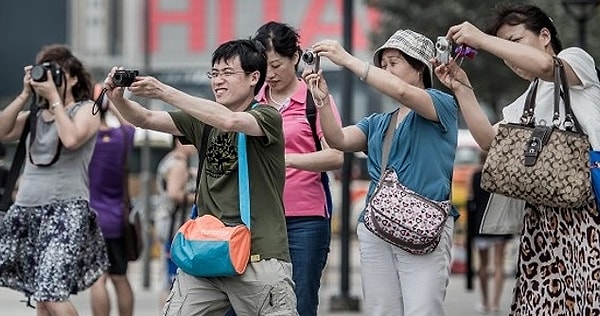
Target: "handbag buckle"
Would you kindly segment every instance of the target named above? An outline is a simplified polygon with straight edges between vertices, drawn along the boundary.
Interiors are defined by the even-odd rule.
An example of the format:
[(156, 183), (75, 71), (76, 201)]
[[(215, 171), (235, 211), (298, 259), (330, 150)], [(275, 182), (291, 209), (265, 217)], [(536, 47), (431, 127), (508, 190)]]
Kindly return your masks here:
[(524, 166), (531, 166), (535, 165), (538, 156), (545, 144), (548, 140), (552, 130), (552, 128), (548, 126), (542, 125), (537, 125), (534, 129), (531, 138), (527, 141), (525, 150), (524, 151)]

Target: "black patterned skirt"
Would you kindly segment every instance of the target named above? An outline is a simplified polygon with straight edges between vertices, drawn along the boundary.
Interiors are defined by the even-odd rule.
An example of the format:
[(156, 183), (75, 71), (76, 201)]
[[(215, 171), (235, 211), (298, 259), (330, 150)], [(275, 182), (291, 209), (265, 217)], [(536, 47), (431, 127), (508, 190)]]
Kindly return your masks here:
[(598, 211), (594, 204), (578, 209), (565, 209), (526, 205), (523, 231), (520, 242), (518, 269), (510, 315), (600, 315), (600, 220)]
[(16, 290), (37, 301), (66, 301), (70, 295), (89, 288), (109, 267), (105, 243), (96, 219), (96, 213), (91, 210), (86, 200), (72, 200), (34, 207), (12, 206), (0, 223), (0, 286), (7, 287)]

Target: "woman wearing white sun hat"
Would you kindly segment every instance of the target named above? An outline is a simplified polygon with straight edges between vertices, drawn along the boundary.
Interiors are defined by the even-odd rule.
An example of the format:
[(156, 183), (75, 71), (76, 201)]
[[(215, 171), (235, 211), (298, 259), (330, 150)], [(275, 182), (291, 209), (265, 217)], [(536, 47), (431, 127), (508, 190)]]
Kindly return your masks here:
[[(389, 113), (375, 113), (362, 119), (356, 124), (342, 128), (337, 124), (327, 96), (329, 92), (326, 82), (322, 75), (305, 73), (304, 78), (313, 89), (325, 138), (331, 147), (347, 152), (363, 151), (367, 153), (368, 172), (371, 178), (367, 199), (371, 197), (385, 167), (382, 164), (382, 141), (389, 124), (395, 125), (387, 167), (394, 169), (400, 181), (406, 186), (431, 200), (445, 201), (450, 198), (451, 179), (458, 132), (458, 108), (452, 96), (432, 88), (432, 66), (430, 62), (434, 57), (434, 44), (429, 38), (410, 30), (398, 30), (373, 55), (373, 66), (351, 55), (336, 41), (324, 40), (314, 45), (313, 49), (318, 55), (350, 70), (362, 80), (398, 103), (398, 107)], [(439, 243), (436, 249), (425, 255), (412, 254), (381, 239), (366, 228), (361, 214), (357, 230), (360, 246), (361, 268), (365, 313), (371, 315), (444, 315), (443, 303), (450, 274), (451, 242), (454, 223), (452, 218), (447, 220)], [(453, 210), (449, 217), (456, 217), (457, 213)], [(397, 121), (391, 122), (394, 113)]]

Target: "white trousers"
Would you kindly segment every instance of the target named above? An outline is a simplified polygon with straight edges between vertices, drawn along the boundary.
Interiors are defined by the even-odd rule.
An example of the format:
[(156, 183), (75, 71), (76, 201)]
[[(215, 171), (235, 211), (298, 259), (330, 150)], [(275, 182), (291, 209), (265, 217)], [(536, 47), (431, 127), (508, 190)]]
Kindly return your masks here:
[(372, 233), (360, 222), (357, 227), (360, 253), (362, 287), (364, 302), (364, 314), (372, 316), (421, 316), (444, 316), (444, 301), (450, 276), (451, 250), (454, 222), (454, 218), (450, 217), (447, 221), (438, 247), (431, 253), (424, 255), (413, 255), (384, 241)]

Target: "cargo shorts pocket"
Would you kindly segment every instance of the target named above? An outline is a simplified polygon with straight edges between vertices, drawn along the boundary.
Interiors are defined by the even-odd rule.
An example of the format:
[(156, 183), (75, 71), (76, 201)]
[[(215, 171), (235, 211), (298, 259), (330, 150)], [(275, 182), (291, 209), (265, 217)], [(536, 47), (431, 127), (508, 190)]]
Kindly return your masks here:
[(267, 289), (265, 295), (263, 302), (260, 308), (259, 315), (265, 316), (268, 315), (296, 315), (296, 305), (295, 294), (291, 286), (285, 282), (281, 282)]
[(164, 316), (169, 316), (182, 315), (182, 310), (188, 297), (188, 291), (182, 291), (182, 285), (180, 282), (180, 278), (181, 276), (178, 269), (177, 275), (173, 282), (169, 293), (165, 301), (162, 314)]

